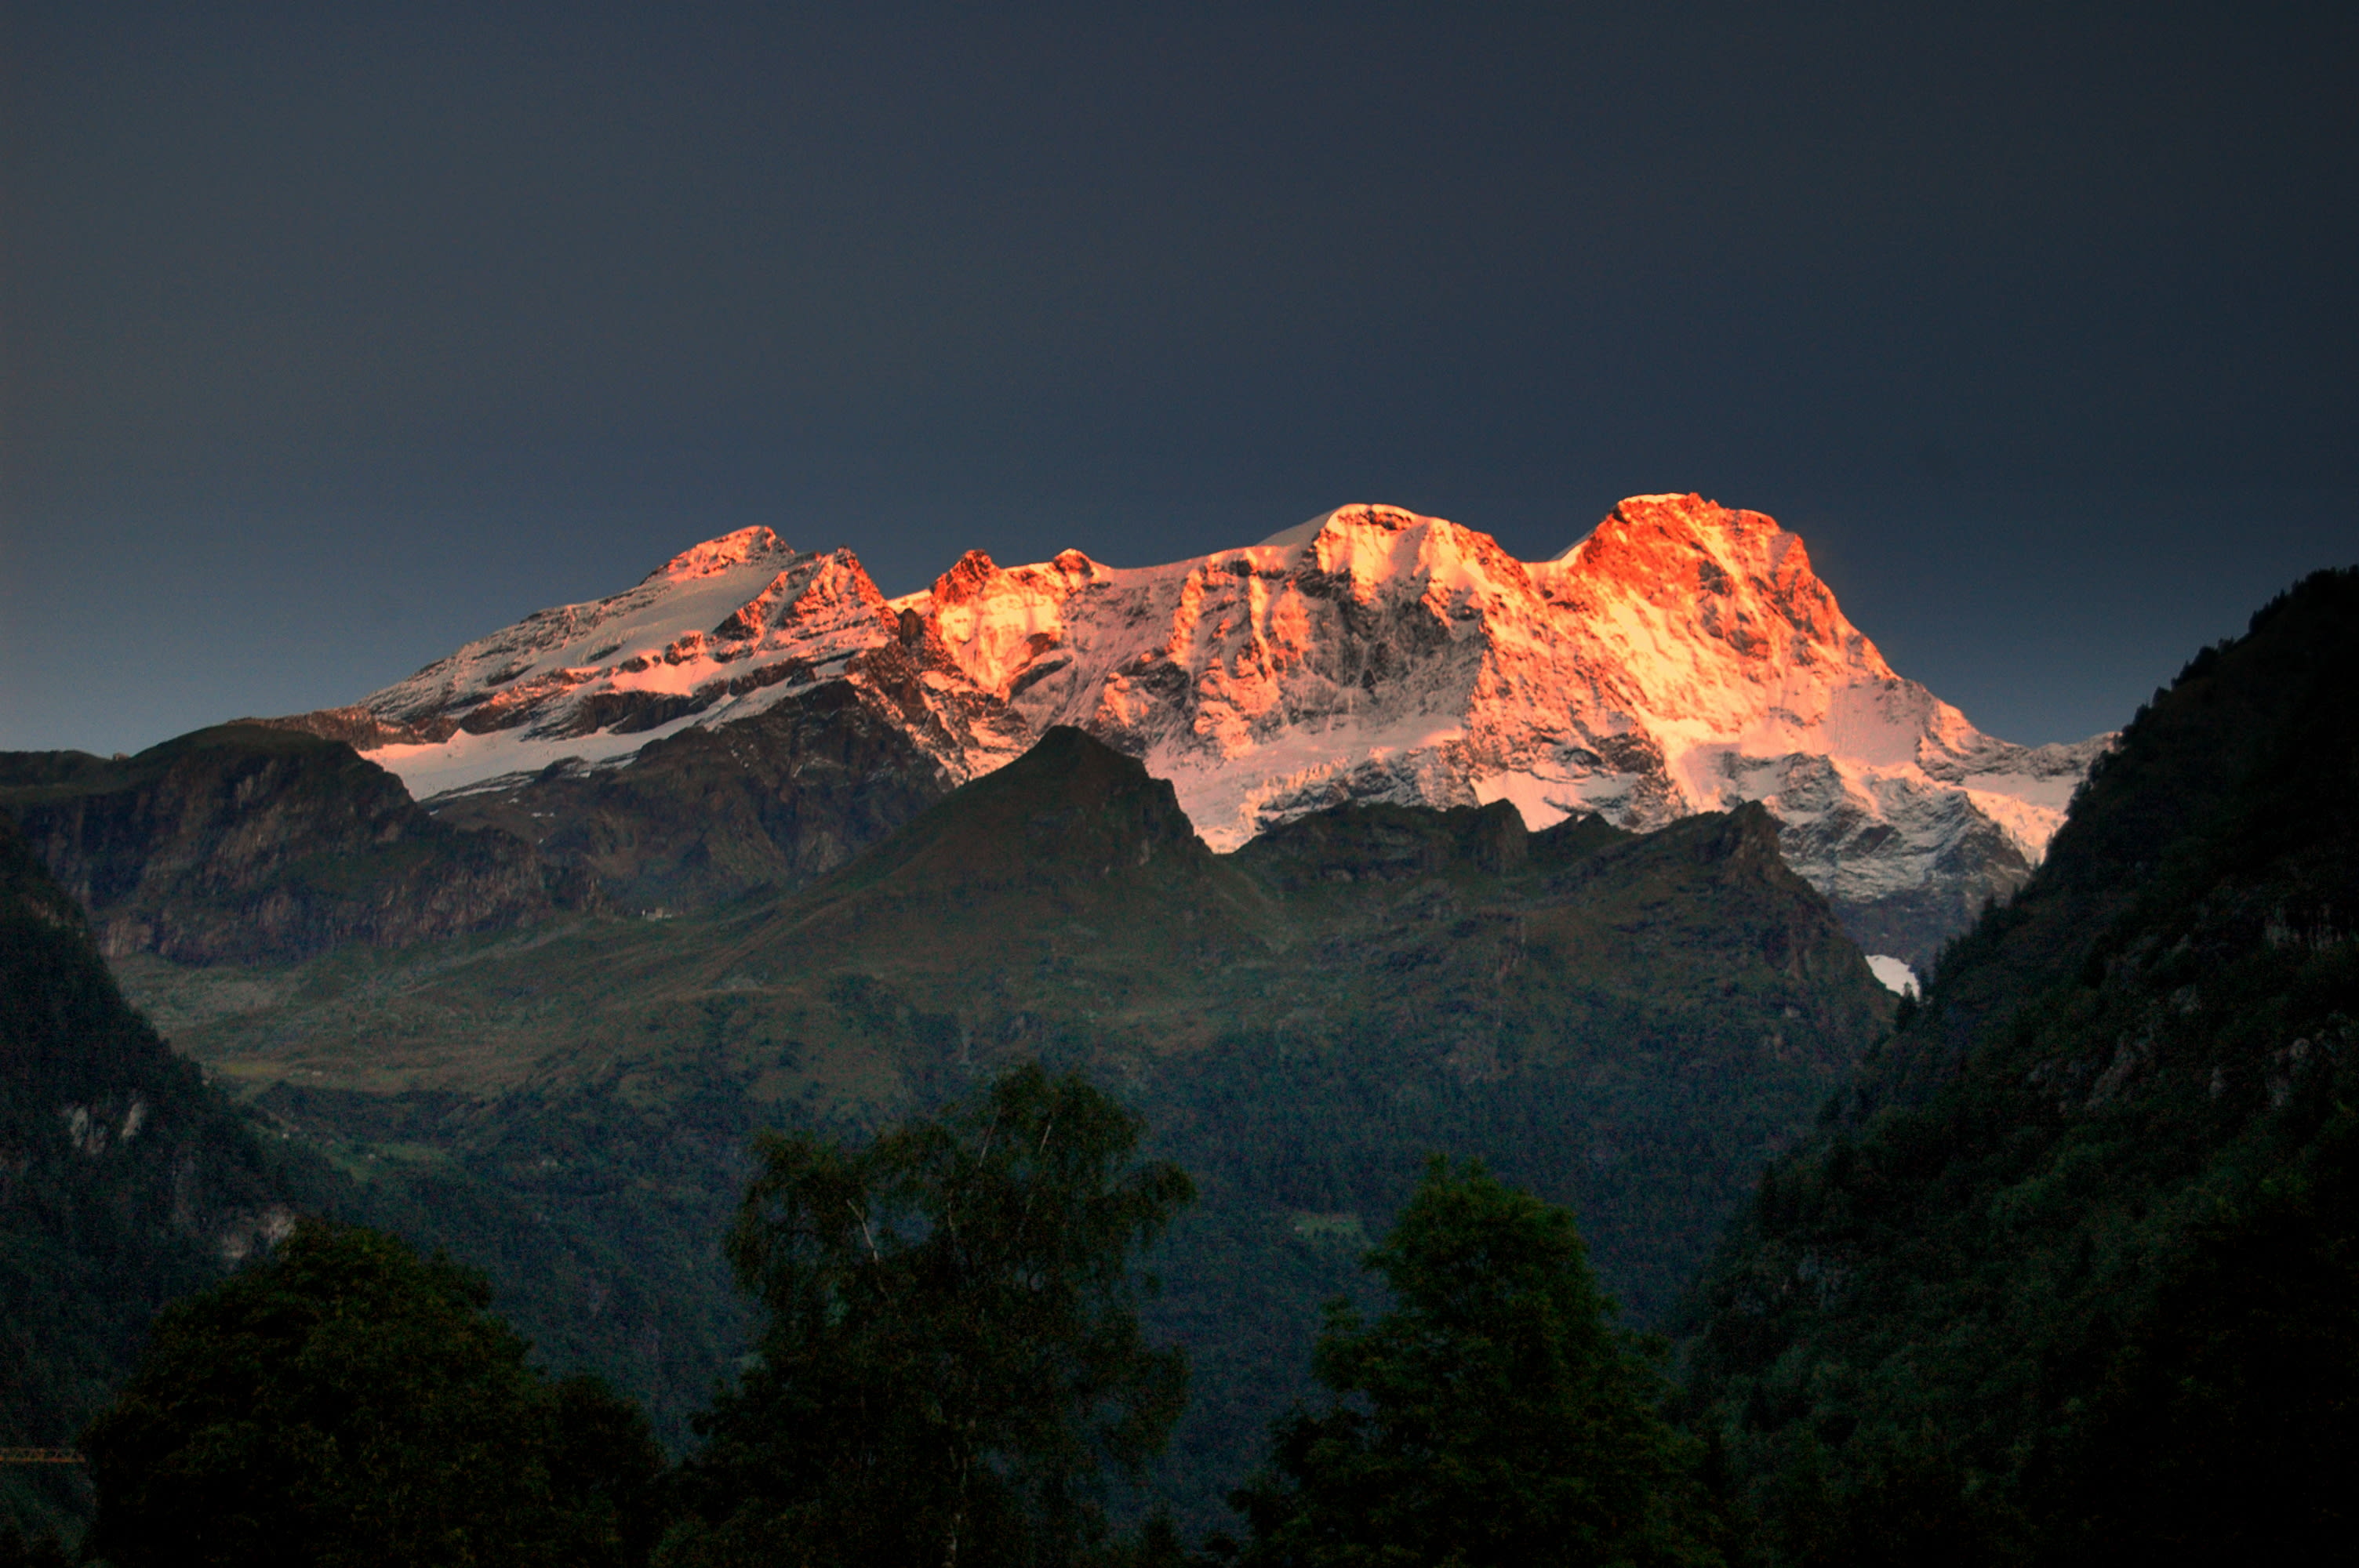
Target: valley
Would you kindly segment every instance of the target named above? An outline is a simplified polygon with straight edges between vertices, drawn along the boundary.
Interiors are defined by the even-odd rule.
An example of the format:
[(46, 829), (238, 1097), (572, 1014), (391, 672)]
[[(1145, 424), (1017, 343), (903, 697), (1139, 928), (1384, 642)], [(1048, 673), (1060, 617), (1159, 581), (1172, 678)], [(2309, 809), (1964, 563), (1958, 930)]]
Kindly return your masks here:
[[(2346, 812), (2298, 736), (2347, 737), (2349, 718), (2316, 680), (2352, 621), (2329, 578), (2257, 619), (2250, 644), (2204, 654), (2122, 743), (2009, 752), (1886, 673), (1832, 611), (1795, 619), (1775, 714), (1665, 771), (1580, 775), (1612, 810), (1469, 772), (1466, 743), (1332, 754), (1305, 795), (1269, 795), (1253, 771), (1310, 745), (1294, 713), (1223, 751), (1106, 724), (1108, 674), (1091, 726), (1027, 718), (1010, 671), (1059, 645), (1045, 631), (1011, 643), (942, 587), (926, 610), (874, 598), (835, 568), (792, 563), (734, 619), (759, 643), (806, 588), (854, 644), (833, 675), (788, 661), (762, 711), (722, 723), (561, 705), (607, 677), (493, 680), (473, 731), (413, 709), (216, 726), (129, 759), (21, 753), (0, 760), (0, 794), (28, 857), (78, 902), (123, 996), (205, 1081), (179, 1115), (228, 1158), (243, 1207), (203, 1218), (148, 1145), (114, 1178), (164, 1219), (149, 1243), (187, 1280), (253, 1251), (264, 1216), (312, 1212), (367, 1222), (469, 1263), (549, 1367), (610, 1378), (676, 1454), (695, 1447), (694, 1420), (744, 1368), (752, 1324), (721, 1252), (764, 1129), (858, 1140), (959, 1100), (1025, 1063), (1080, 1071), (1142, 1119), (1147, 1153), (1190, 1172), (1200, 1198), (1154, 1249), (1147, 1329), (1193, 1368), (1188, 1411), (1125, 1517), (1154, 1502), (1190, 1535), (1220, 1528), (1276, 1417), (1303, 1394), (1323, 1302), (1377, 1303), (1359, 1265), (1437, 1154), (1466, 1160), (1572, 1214), (1624, 1324), (1684, 1336), (1682, 1417), (1723, 1446), (1735, 1515), (1774, 1521), (1797, 1562), (1918, 1508), (1988, 1543), (2087, 1490), (2071, 1422), (2107, 1322), (2137, 1327), (2185, 1271), (2193, 1213), (2289, 1162), (2338, 1181), (2327, 1087), (2347, 1038)], [(1980, 889), (1992, 905), (1940, 948), (1920, 1000), (1901, 958), (1862, 951), (1870, 904), (1829, 894), (1810, 768), (1867, 789), (1839, 832), (1881, 832), (1869, 871), (1921, 914)], [(1910, 762), (1866, 764), (1857, 686), (1814, 676), (1821, 754), (1759, 755), (1804, 734), (1795, 672), (1818, 669), (1842, 636), (1883, 708), (1923, 720)], [(419, 805), (377, 762), (578, 742), (629, 748), (463, 783)], [(101, 1391), (136, 1313), (110, 1345), (83, 1344), (26, 1440), (58, 1442)], [(129, 1082), (85, 1088), (54, 1160), (122, 1158), (83, 1128), (100, 1106), (127, 1147), (141, 1119)], [(1658, 560), (1694, 644), (1750, 659), (1762, 643)], [(2057, 1195), (2142, 1138), (2161, 1141), (2124, 1169), (2154, 1206), (2078, 1210)], [(535, 619), (550, 636), (613, 637), (617, 613), (669, 625), (677, 570), (615, 609)], [(1954, 1388), (1918, 1386), (1916, 1338), (1965, 1333), (1928, 1370), (2007, 1382), (2012, 1411), (1970, 1416)], [(1498, 652), (1488, 631), (1359, 687), (1433, 691)], [(1346, 518), (1344, 544), (1382, 534), (1430, 567), (1451, 525), (1402, 516)], [(1226, 654), (1165, 694), (1201, 738), (1237, 665)], [(699, 615), (743, 586), (714, 582), (772, 546), (736, 539), (691, 560)], [(1955, 1299), (2017, 1289), (1992, 1224), (2032, 1247), (2025, 1295), (1969, 1329)], [(1758, 796), (1674, 797), (1707, 753), (1724, 780), (1784, 781)], [(1000, 687), (942, 674), (957, 638), (1001, 661)], [(2049, 861), (2044, 795), (2093, 769)], [(1992, 1333), (2083, 1371), (2027, 1383)], [(2048, 782), (2002, 797), (1961, 758)], [(1263, 551), (1327, 549), (1341, 513)], [(1989, 1184), (1987, 1214), (1944, 1209), (1957, 1180)], [(1761, 556), (1747, 591), (1767, 592), (1799, 546)], [(1256, 830), (1206, 832), (1241, 788)], [(2109, 1280), (2086, 1321), (2057, 1307)], [(2038, 1421), (2073, 1435), (2027, 1451)]]
[[(1027, 756), (954, 794), (865, 856), (803, 892), (663, 918), (606, 913), (395, 950), (350, 946), (297, 966), (199, 968), (137, 956), (117, 961), (126, 992), (219, 1082), (431, 1238), (492, 1268), (506, 1310), (551, 1353), (616, 1374), (664, 1422), (700, 1407), (742, 1331), (714, 1250), (758, 1126), (874, 1128), (1027, 1059), (1082, 1067), (1147, 1117), (1156, 1150), (1195, 1172), (1206, 1198), (1167, 1243), (1159, 1319), (1190, 1346), (1202, 1395), (1171, 1457), (1191, 1519), (1218, 1521), (1218, 1492), (1295, 1388), (1320, 1299), (1353, 1289), (1356, 1251), (1405, 1195), (1428, 1152), (1484, 1155), (1505, 1175), (1578, 1206), (1602, 1272), (1638, 1322), (1660, 1321), (1762, 1160), (1797, 1136), (1893, 1006), (1820, 897), (1777, 857), (1775, 823), (1756, 806), (1634, 837), (1586, 817), (1533, 835), (1510, 807), (1346, 806), (1296, 820), (1223, 857), (1197, 839), (1168, 784), (1076, 730), (1055, 730)], [(494, 1241), (504, 1213), (521, 1235)]]

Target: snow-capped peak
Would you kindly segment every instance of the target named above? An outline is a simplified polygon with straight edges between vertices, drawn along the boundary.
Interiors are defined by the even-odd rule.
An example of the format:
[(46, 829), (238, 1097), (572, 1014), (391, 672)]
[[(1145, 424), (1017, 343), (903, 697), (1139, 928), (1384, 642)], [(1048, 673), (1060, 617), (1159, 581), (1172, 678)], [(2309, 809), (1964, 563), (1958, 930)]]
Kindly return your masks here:
[(1278, 532), (1259, 542), (1258, 548), (1292, 548), (1309, 543), (1316, 537), (1336, 513), (1332, 511), (1317, 515), (1302, 523)]
[(650, 574), (645, 582), (659, 579), (677, 583), (709, 576), (734, 568), (776, 557), (790, 560), (797, 553), (766, 526), (756, 525), (735, 531), (684, 550)]
[(1802, 541), (1767, 517), (1688, 495), (1633, 496), (1554, 560), (1519, 562), (1486, 534), (1391, 506), (1347, 504), (1247, 546), (1151, 568), (1114, 568), (1071, 549), (1045, 562), (1006, 568), (971, 551), (926, 590), (886, 602), (849, 550), (799, 554), (766, 528), (746, 528), (681, 553), (625, 594), (538, 613), (365, 700), (378, 758), (425, 795), (571, 758), (622, 760), (657, 734), (750, 719), (784, 696), (840, 679), (891, 711), (954, 780), (989, 771), (1054, 724), (1075, 724), (1169, 777), (1201, 834), (1223, 849), (1298, 813), (1355, 798), (1448, 805), (1510, 799), (1535, 828), (1583, 811), (1638, 828), (1757, 798), (1782, 818), (1788, 860), (1869, 927), (1886, 916), (1908, 928), (1871, 946), (1921, 956), (1926, 920), (1944, 928), (2028, 872), (2104, 738), (2074, 747), (2019, 748), (1981, 734), (1954, 708), (1894, 672), (1814, 574)]

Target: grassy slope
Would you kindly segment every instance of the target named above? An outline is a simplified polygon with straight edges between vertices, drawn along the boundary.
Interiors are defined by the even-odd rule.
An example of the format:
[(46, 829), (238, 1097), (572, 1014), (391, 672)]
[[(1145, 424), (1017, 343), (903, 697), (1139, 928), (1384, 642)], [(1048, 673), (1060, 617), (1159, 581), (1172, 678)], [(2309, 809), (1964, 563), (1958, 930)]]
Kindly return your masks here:
[(1167, 1483), (1195, 1519), (1247, 1463), (1271, 1410), (1299, 1386), (1318, 1300), (1352, 1285), (1361, 1238), (1378, 1234), (1429, 1149), (1484, 1154), (1510, 1175), (1579, 1206), (1603, 1274), (1643, 1319), (1658, 1318), (1767, 1154), (1792, 1136), (1888, 1015), (1888, 1002), (1821, 901), (1777, 861), (1772, 823), (1756, 809), (1634, 840), (1592, 824), (1528, 837), (1506, 806), (1445, 814), (1373, 807), (1310, 820), (1219, 858), (1192, 837), (1166, 784), (1068, 731), (921, 816), (894, 839), (807, 892), (672, 920), (579, 919), (397, 953), (347, 948), (299, 967), (234, 971), (126, 961), (125, 982), (185, 1048), (467, 1254), (506, 1243), (488, 1219), (448, 1222), (462, 1191), (493, 1194), (546, 1221), (543, 1257), (488, 1257), (514, 1314), (557, 1355), (604, 1366), (676, 1423), (725, 1364), (736, 1319), (712, 1256), (748, 1131), (764, 1122), (860, 1129), (961, 1090), (977, 1076), (1030, 1055), (1085, 1065), (1148, 1115), (1158, 1147), (1198, 1172), (1207, 1201), (1166, 1249), (1163, 1324), (1195, 1352), (1199, 1399)]

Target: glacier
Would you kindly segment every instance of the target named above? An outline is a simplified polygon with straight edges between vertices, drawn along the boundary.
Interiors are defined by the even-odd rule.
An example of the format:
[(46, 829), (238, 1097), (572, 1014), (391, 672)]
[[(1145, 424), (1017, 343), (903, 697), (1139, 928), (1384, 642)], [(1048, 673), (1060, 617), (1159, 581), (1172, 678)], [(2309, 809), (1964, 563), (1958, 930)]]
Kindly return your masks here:
[(1522, 562), (1478, 530), (1382, 504), (1346, 504), (1252, 545), (1155, 567), (1114, 568), (1076, 551), (1011, 568), (971, 551), (925, 590), (887, 600), (848, 549), (798, 552), (767, 528), (745, 528), (684, 551), (624, 594), (541, 611), (349, 707), (286, 721), (349, 740), (426, 801), (518, 784), (551, 767), (625, 768), (647, 743), (691, 728), (723, 729), (827, 683), (842, 682), (897, 725), (955, 782), (1012, 761), (1051, 725), (1075, 725), (1168, 777), (1201, 837), (1223, 851), (1294, 816), (1355, 800), (1444, 806), (1510, 801), (1534, 829), (1587, 812), (1636, 831), (1757, 800), (1779, 818), (1788, 862), (1832, 901), (1864, 948), (1922, 968), (1940, 941), (2028, 876), (2108, 735), (2066, 745), (2020, 746), (1982, 733), (1956, 708), (1893, 670), (1812, 570), (1803, 541), (1768, 517), (1686, 494), (1634, 495), (1553, 559)]

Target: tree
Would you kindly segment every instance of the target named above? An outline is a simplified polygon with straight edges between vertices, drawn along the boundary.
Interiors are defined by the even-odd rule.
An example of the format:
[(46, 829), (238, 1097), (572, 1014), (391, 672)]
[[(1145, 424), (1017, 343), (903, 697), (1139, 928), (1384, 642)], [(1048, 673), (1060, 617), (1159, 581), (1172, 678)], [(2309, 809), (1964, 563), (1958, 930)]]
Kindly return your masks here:
[(1455, 1174), (1438, 1156), (1386, 1240), (1365, 1261), (1389, 1285), (1397, 1305), (1371, 1325), (1342, 1303), (1332, 1304), (1314, 1355), (1314, 1375), (1332, 1396), (1323, 1411), (1297, 1411), (1274, 1424), (1270, 1467), (1232, 1498), (1252, 1530), (1242, 1560), (1256, 1568), (1542, 1567), (1554, 1564), (1716, 1563), (1709, 1519), (1690, 1455), (1656, 1411), (1659, 1374), (1638, 1343), (1609, 1325), (1612, 1303), (1598, 1292), (1571, 1215), (1491, 1178), (1477, 1161)]
[(686, 1478), (695, 1520), (676, 1550), (678, 1562), (979, 1565), (1066, 1563), (1106, 1539), (1101, 1488), (1108, 1472), (1130, 1476), (1162, 1444), (1185, 1399), (1183, 1356), (1146, 1345), (1134, 1306), (1144, 1281), (1130, 1263), (1194, 1195), (1187, 1175), (1169, 1163), (1133, 1163), (1141, 1124), (1076, 1075), (1054, 1077), (1033, 1065), (1011, 1073), (937, 1119), (914, 1119), (857, 1149), (816, 1137), (768, 1135), (728, 1246), (734, 1271), (766, 1314), (756, 1366), (701, 1424), (712, 1442)]
[(2329, 1562), (2348, 1549), (2359, 1514), (2359, 1113), (2339, 1105), (2307, 1151), (2200, 1223), (2129, 1329), (2056, 1466), (2043, 1561), (2084, 1563), (2192, 1561)]
[(164, 1313), (130, 1382), (83, 1438), (98, 1499), (90, 1551), (123, 1568), (168, 1563), (351, 1568), (644, 1563), (660, 1524), (654, 1499), (663, 1464), (641, 1413), (588, 1378), (553, 1382), (527, 1363), (527, 1343), (485, 1310), (489, 1290), (476, 1275), (363, 1228), (306, 1220), (265, 1260)]

